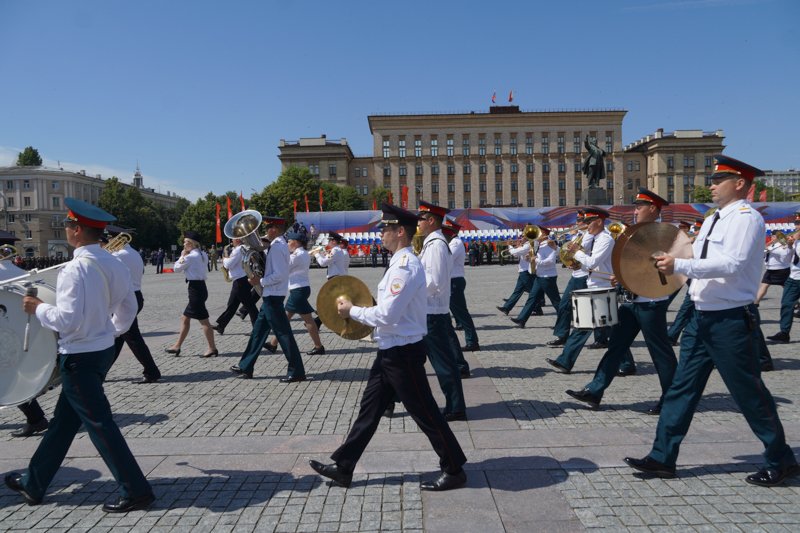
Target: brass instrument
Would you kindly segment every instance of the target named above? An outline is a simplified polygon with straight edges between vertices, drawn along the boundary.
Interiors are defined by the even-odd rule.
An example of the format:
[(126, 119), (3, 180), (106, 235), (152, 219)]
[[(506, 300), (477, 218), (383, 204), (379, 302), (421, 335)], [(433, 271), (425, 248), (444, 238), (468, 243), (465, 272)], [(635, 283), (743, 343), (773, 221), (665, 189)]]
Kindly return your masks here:
[[(223, 265), (220, 266), (220, 270), (222, 273), (226, 282), (231, 282), (232, 280), (230, 276), (229, 270)], [(231, 248), (231, 244), (224, 246), (223, 253), (223, 259), (230, 256)]]
[(109, 240), (103, 247), (106, 251), (113, 254), (123, 249), (125, 245), (129, 244), (131, 242), (132, 238), (130, 234), (123, 232), (121, 232)]
[[(265, 268), (266, 259), (265, 252), (269, 248), (262, 241), (257, 232), (262, 222), (262, 215), (256, 210), (245, 210), (231, 217), (225, 224), (224, 233), (228, 238), (241, 240), (243, 245), (246, 249), (243, 254), (242, 266), (248, 278), (255, 276), (259, 278), (263, 277)], [(260, 284), (255, 286), (256, 291), (261, 297), (263, 289)]]
[(775, 230), (772, 234), (781, 245), (785, 246), (789, 246), (788, 239), (790, 238), (797, 239), (800, 234), (800, 229), (794, 232), (787, 235), (783, 232), (779, 230)]
[(425, 236), (419, 231), (418, 227), (417, 230), (412, 239), (412, 246), (413, 252), (418, 256), (421, 252), (424, 244)]
[(583, 233), (576, 238), (564, 244), (559, 251), (559, 257), (562, 264), (568, 268), (576, 268), (580, 266), (580, 262), (576, 261), (574, 257), (577, 252), (582, 249), (582, 245)]
[(607, 228), (609, 232), (615, 240), (624, 232), (627, 226), (621, 222), (612, 222)]
[(565, 235), (570, 234), (578, 230), (578, 224), (576, 224), (564, 230), (557, 231), (553, 231), (550, 233), (550, 237), (555, 240), (559, 239)]
[(13, 245), (7, 244), (3, 244), (0, 248), (0, 261), (10, 259), (19, 254), (18, 250)]
[[(532, 259), (535, 254), (534, 243), (541, 237), (541, 230), (539, 226), (530, 224), (528, 224), (523, 228), (521, 237), (512, 241), (507, 241), (507, 246), (515, 245), (515, 247), (523, 245), (526, 241), (531, 245), (531, 250), (529, 253), (529, 259)], [(510, 252), (507, 248), (502, 250), (500, 255), (506, 259), (510, 259), (512, 257)]]
[(338, 315), (337, 299), (343, 298), (355, 305), (368, 307), (376, 304), (366, 285), (360, 279), (347, 275), (342, 275), (330, 279), (322, 286), (317, 297), (316, 306), (319, 318), (326, 327), (343, 338), (353, 340), (363, 339), (372, 333), (373, 328), (349, 318), (343, 318)]

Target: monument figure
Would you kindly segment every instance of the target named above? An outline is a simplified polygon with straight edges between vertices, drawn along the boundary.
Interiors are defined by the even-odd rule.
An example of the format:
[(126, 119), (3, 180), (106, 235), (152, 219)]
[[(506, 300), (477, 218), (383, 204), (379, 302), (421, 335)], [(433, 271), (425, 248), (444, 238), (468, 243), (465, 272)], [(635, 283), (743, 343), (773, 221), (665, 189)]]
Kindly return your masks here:
[(588, 178), (588, 184), (590, 189), (595, 189), (600, 187), (600, 180), (607, 178), (604, 162), (605, 151), (598, 147), (595, 141), (590, 141), (589, 135), (586, 135), (584, 145), (587, 149), (588, 153), (583, 165), (583, 174)]

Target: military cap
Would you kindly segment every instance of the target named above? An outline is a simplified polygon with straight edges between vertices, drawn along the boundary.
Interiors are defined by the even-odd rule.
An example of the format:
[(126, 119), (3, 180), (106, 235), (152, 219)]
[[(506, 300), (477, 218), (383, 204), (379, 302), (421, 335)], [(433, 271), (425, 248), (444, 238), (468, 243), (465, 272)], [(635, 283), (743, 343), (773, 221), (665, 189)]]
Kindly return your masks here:
[(342, 235), (336, 232), (331, 231), (330, 233), (329, 231), (329, 236), (330, 240), (332, 240), (337, 243), (343, 241), (344, 239)]
[(382, 213), (381, 226), (390, 225), (416, 226), (419, 220), (419, 215), (394, 205), (386, 203), (382, 203), (381, 206)]
[(610, 218), (610, 213), (602, 208), (594, 207), (587, 207), (585, 210), (585, 216), (587, 219), (598, 218), (598, 217), (604, 220)]
[(108, 223), (118, 220), (115, 217), (99, 207), (93, 205), (73, 197), (66, 197), (64, 203), (68, 210), (65, 221), (74, 222), (84, 226), (104, 229)]
[(546, 236), (550, 234), (551, 230), (550, 229), (543, 226), (539, 226), (541, 233), (541, 234)]
[(184, 231), (184, 238), (192, 240), (198, 243), (202, 242), (201, 241), (201, 237), (199, 233), (191, 230), (188, 230)]
[(274, 216), (262, 216), (262, 223), (268, 227), (275, 226), (284, 226), (286, 222), (285, 218)]
[(294, 231), (290, 231), (286, 233), (286, 239), (289, 240), (294, 240), (302, 242), (306, 241), (302, 233)]
[(679, 220), (678, 222), (678, 226), (679, 228), (684, 227), (688, 229), (689, 228), (692, 226), (692, 223), (688, 221), (684, 220)]
[(654, 205), (660, 209), (669, 204), (669, 202), (646, 188), (640, 187), (637, 195), (633, 202), (634, 204), (641, 203), (649, 203)]
[(428, 213), (439, 217), (444, 218), (450, 210), (446, 208), (439, 206), (433, 204), (425, 201), (420, 201), (419, 214)]
[(453, 234), (457, 234), (462, 227), (451, 219), (445, 218), (443, 222), (442, 229), (443, 231), (447, 231)]
[(712, 174), (711, 179), (725, 177), (733, 175), (737, 175), (751, 182), (755, 177), (764, 176), (765, 174), (762, 170), (730, 157), (720, 154), (714, 156), (715, 161), (714, 174)]

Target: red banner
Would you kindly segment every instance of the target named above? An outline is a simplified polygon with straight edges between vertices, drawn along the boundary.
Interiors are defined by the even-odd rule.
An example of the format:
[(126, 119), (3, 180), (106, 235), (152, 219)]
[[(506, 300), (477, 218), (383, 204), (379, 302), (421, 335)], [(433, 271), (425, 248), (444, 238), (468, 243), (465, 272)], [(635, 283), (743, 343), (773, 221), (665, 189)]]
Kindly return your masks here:
[(407, 185), (403, 185), (401, 191), (401, 207), (404, 209), (408, 209), (408, 190), (409, 190)]
[(496, 92), (493, 92), (491, 99), (492, 104), (493, 103), (496, 103)]
[(508, 100), (509, 102), (513, 102), (513, 91), (512, 89), (509, 93)]
[(388, 204), (392, 205), (393, 203), (393, 197), (391, 192), (388, 192), (387, 201)]
[(759, 199), (760, 202), (767, 202), (767, 189), (765, 189), (761, 191)]
[(230, 197), (228, 196), (226, 196), (227, 208), (228, 219), (232, 218), (233, 214), (232, 214)]
[(373, 199), (372, 208), (372, 210), (377, 210), (377, 204), (376, 199)]
[(319, 190), (319, 204), (320, 212), (324, 211), (323, 210), (323, 190), (321, 187)]
[(306, 212), (309, 212), (310, 211), (309, 206), (309, 202), (307, 194), (304, 195), (305, 202)]
[(220, 205), (217, 201), (216, 206), (216, 243), (222, 243), (222, 238), (220, 222)]
[(241, 210), (244, 211), (245, 209), (245, 205), (243, 197), (242, 191), (240, 191), (240, 195), (239, 197), (241, 205)]
[(296, 216), (297, 211), (297, 207), (298, 201), (295, 199), (293, 202), (293, 212)]

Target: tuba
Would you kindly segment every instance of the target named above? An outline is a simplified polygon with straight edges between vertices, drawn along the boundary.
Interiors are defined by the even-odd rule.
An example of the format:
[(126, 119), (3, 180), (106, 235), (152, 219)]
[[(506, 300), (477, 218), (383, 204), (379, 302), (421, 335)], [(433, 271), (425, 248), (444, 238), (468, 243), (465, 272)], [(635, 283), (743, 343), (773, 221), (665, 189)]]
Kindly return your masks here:
[(129, 244), (131, 242), (132, 238), (130, 234), (123, 232), (121, 232), (109, 240), (103, 247), (106, 251), (112, 254), (117, 252), (123, 249), (125, 245)]
[[(224, 227), (224, 234), (231, 239), (240, 239), (246, 249), (243, 254), (243, 268), (248, 278), (255, 276), (259, 278), (263, 277), (265, 268), (265, 251), (269, 248), (262, 243), (258, 233), (262, 220), (262, 215), (256, 210), (245, 210), (235, 215), (227, 221)], [(259, 284), (254, 288), (261, 297), (263, 288)]]

